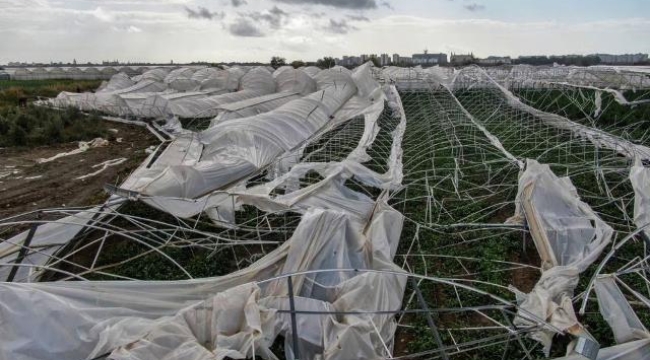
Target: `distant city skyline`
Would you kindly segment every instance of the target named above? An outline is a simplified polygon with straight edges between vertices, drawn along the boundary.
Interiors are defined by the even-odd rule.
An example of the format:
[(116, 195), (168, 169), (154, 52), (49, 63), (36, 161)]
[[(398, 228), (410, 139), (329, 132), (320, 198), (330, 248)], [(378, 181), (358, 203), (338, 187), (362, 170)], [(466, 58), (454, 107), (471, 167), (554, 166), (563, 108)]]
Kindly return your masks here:
[(458, 53), (472, 52), (478, 57), (501, 56), (610, 53), (614, 54), (650, 52), (650, 42), (646, 40), (650, 29), (650, 2), (643, 0), (592, 0), (588, 2), (559, 0), (406, 0), (251, 0), (247, 1), (215, 0), (0, 0), (0, 64), (15, 61), (31, 61), (47, 63), (53, 60), (60, 61), (99, 62), (103, 59), (118, 58), (122, 61), (160, 62), (223, 61), (268, 61), (273, 54), (294, 60), (313, 61), (325, 55), (340, 57), (349, 53), (381, 53), (387, 51), (409, 54), (427, 49), (431, 52)]
[[(523, 55), (515, 58), (508, 56), (491, 55), (483, 58), (475, 56), (472, 52), (456, 54), (434, 53), (424, 50), (424, 52), (405, 56), (395, 53), (345, 55), (340, 58), (334, 58), (337, 65), (348, 66), (358, 66), (376, 56), (379, 66), (394, 65), (421, 65), (425, 66), (442, 65), (466, 65), (471, 62), (481, 65), (507, 65), (517, 63), (530, 63), (525, 60), (545, 58), (550, 61), (556, 58), (589, 57), (596, 57), (603, 64), (646, 64), (650, 61), (648, 54), (641, 53), (623, 54), (606, 54), (602, 53), (581, 55), (577, 54), (549, 55)], [(197, 60), (185, 63), (175, 63), (172, 59), (168, 63), (158, 62), (126, 61), (114, 60), (104, 60), (97, 63), (78, 61), (74, 58), (72, 62), (54, 61), (47, 63), (18, 61), (0, 65), (9, 67), (50, 66), (89, 66), (144, 65), (169, 65), (192, 64), (229, 63), (247, 63), (234, 61), (222, 61), (214, 62)], [(270, 61), (252, 61), (248, 63), (268, 64)], [(285, 59), (288, 65), (292, 59)], [(317, 61), (307, 61), (313, 64)]]

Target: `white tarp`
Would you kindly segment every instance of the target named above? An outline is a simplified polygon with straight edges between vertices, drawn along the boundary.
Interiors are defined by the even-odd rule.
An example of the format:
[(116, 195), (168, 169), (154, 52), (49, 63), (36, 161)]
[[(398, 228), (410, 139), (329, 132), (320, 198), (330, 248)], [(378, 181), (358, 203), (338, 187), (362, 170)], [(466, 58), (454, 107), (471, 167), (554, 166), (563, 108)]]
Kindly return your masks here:
[(650, 239), (650, 168), (644, 167), (640, 160), (636, 158), (636, 161), (630, 172), (630, 180), (635, 193), (634, 212), (634, 221), (638, 228), (647, 227), (643, 230), (647, 238)]
[[(600, 349), (596, 360), (650, 360), (650, 339), (645, 339), (628, 343)], [(579, 354), (575, 354), (560, 358), (556, 358), (555, 360), (585, 360), (585, 357)]]
[[(170, 167), (144, 187), (135, 190), (149, 195), (190, 198), (197, 198), (224, 187), (253, 174), (257, 170), (269, 164), (281, 154), (295, 148), (329, 123), (335, 112), (358, 91), (351, 76), (337, 72), (324, 72), (316, 79), (321, 90), (303, 98), (295, 100), (267, 113), (252, 117), (234, 120), (223, 124), (218, 124), (201, 133), (201, 141), (204, 145), (200, 162), (193, 166), (174, 166)], [(251, 70), (245, 77), (250, 75), (256, 70)]]
[[(391, 261), (401, 230), (402, 216), (386, 205), (379, 204), (367, 229), (343, 213), (313, 209), (305, 214), (294, 234), (286, 243), (248, 268), (224, 277), (183, 281), (102, 282), (0, 283), (0, 315), (7, 326), (0, 327), (0, 356), (17, 360), (58, 358), (65, 359), (91, 358), (110, 352), (113, 359), (222, 359), (226, 356), (239, 358), (266, 353), (277, 335), (285, 335), (285, 349), (291, 349), (289, 317), (276, 315), (275, 310), (287, 309), (287, 294), (286, 278), (256, 284), (249, 284), (283, 274), (323, 269), (362, 269), (400, 271)], [(298, 310), (373, 311), (400, 310), (406, 277), (392, 274), (332, 271), (295, 276), (293, 280)], [(384, 356), (383, 343), (390, 343), (395, 329), (394, 318), (391, 314), (369, 315), (323, 315), (314, 317), (297, 315), (301, 318), (298, 335), (301, 346), (301, 359), (314, 359), (318, 353), (325, 359), (380, 358)], [(289, 350), (287, 359), (293, 358)]]
[(530, 293), (526, 294), (516, 291), (520, 308), (514, 322), (518, 326), (533, 326), (541, 321), (548, 323), (542, 329), (533, 333), (532, 337), (544, 345), (544, 351), (548, 355), (554, 334), (558, 332), (567, 332), (577, 335), (588, 335), (577, 320), (572, 303), (573, 291), (579, 282), (579, 274), (595, 261), (609, 243), (613, 235), (613, 229), (599, 218), (588, 205), (580, 200), (576, 190), (569, 178), (559, 178), (553, 173), (548, 165), (543, 165), (534, 160), (527, 159), (526, 169), (520, 177), (517, 199), (519, 221), (524, 217), (542, 261), (542, 276)]
[[(621, 291), (617, 284), (615, 275), (604, 275), (597, 278), (594, 284), (594, 288), (597, 296), (600, 312), (613, 331), (615, 340), (619, 344), (630, 342), (635, 340), (650, 339), (650, 333), (636, 315), (629, 302)], [(645, 305), (641, 305), (646, 311), (650, 311), (650, 300), (643, 297), (640, 293), (634, 294), (642, 299)]]

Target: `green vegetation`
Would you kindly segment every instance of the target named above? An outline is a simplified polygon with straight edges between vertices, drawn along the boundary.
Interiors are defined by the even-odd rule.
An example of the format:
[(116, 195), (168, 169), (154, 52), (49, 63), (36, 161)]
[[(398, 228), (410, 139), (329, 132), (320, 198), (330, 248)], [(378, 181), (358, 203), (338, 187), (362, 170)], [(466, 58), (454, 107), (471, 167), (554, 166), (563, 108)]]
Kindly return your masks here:
[(300, 60), (296, 60), (292, 62), (291, 65), (293, 67), (296, 69), (306, 66), (306, 63), (304, 61)]
[(286, 60), (287, 59), (277, 56), (273, 56), (270, 62), (270, 64), (272, 67), (276, 69), (283, 66), (287, 65)]
[(46, 80), (35, 80), (33, 81), (0, 81), (0, 147), (53, 145), (53, 144), (92, 139), (96, 137), (105, 137), (107, 133), (107, 128), (97, 115), (87, 116), (77, 109), (54, 110), (49, 108), (26, 105), (41, 97), (55, 97), (62, 91), (89, 91), (99, 87), (100, 81)]
[(333, 67), (337, 64), (335, 64), (335, 59), (331, 57), (325, 57), (322, 59), (317, 60), (316, 65), (318, 67), (322, 69), (328, 69)]
[[(479, 224), (500, 224), (514, 214), (519, 172), (519, 168), (504, 157), (472, 123), (446, 90), (400, 92), (408, 121), (403, 143), (404, 189), (391, 195), (390, 204), (406, 216), (395, 262), (414, 273), (433, 277), (472, 280), (475, 288), (514, 302), (514, 294), (504, 286), (512, 284), (523, 292), (530, 291), (539, 277), (539, 257), (526, 230), (513, 228), (481, 228)], [(454, 92), (464, 108), (500, 140), (505, 148), (519, 159), (531, 158), (550, 165), (556, 175), (569, 177), (583, 200), (617, 231), (616, 239), (620, 240), (630, 229), (623, 216), (632, 214), (631, 188), (626, 179), (629, 161), (610, 151), (594, 148), (591, 143), (574, 138), (570, 133), (552, 128), (529, 114), (514, 110), (499, 93), (481, 88)], [(448, 346), (494, 337), (488, 347), (466, 352), (467, 359), (521, 358), (525, 355), (510, 335), (499, 329), (482, 329), (494, 325), (477, 311), (467, 311), (467, 307), (500, 304), (484, 294), (426, 280), (419, 287), (429, 308), (436, 309), (434, 319), (441, 332), (442, 342)], [(561, 91), (519, 94), (523, 100), (540, 109), (561, 114), (578, 122), (605, 128), (609, 131), (640, 141), (647, 138), (638, 123), (648, 119), (648, 106), (622, 107), (603, 94), (603, 114), (595, 125), (582, 109), (591, 114), (595, 110), (575, 102), (578, 97)], [(265, 251), (260, 247), (230, 247), (211, 256), (211, 251), (168, 245), (160, 250), (177, 261), (194, 277), (222, 275), (250, 264)], [(342, 161), (358, 142), (364, 123), (362, 119), (353, 119), (306, 146), (302, 161)], [(238, 224), (248, 224), (237, 230), (220, 230), (230, 238), (252, 238), (268, 227), (274, 229), (261, 235), (265, 240), (285, 241), (298, 220), (291, 222), (279, 215), (268, 215), (268, 223), (255, 224), (261, 213), (248, 205), (236, 214)], [(108, 268), (107, 272), (140, 279), (173, 280), (187, 277), (181, 270), (159, 254), (151, 252), (130, 262)], [(438, 346), (423, 316), (408, 315), (398, 333), (398, 339), (409, 339), (405, 349), (411, 354), (427, 351), (434, 355)], [(373, 160), (365, 165), (378, 172), (384, 172), (391, 132), (397, 124), (387, 111), (380, 119), (381, 130), (369, 152)], [(99, 259), (98, 266), (117, 264), (146, 252), (150, 248), (120, 239), (107, 244)], [(614, 344), (611, 331), (599, 313), (596, 302), (592, 301), (581, 320), (603, 347)], [(122, 212), (173, 223), (178, 220), (138, 203), (131, 203)], [(622, 249), (604, 272), (611, 271), (641, 253), (643, 243)], [(516, 308), (510, 307), (507, 314), (499, 309), (482, 310), (482, 314), (507, 324)], [(576, 294), (585, 289), (594, 271), (594, 265), (581, 275)], [(557, 339), (551, 356), (562, 356), (568, 338)], [(350, 181), (345, 185), (362, 192), (374, 191)], [(303, 182), (312, 183), (323, 178), (311, 173)], [(529, 264), (530, 268), (515, 268), (502, 262)], [(93, 273), (89, 279), (107, 279), (111, 277)], [(650, 321), (650, 314), (644, 313), (641, 321)], [(535, 343), (529, 339), (523, 339), (530, 347)], [(599, 172), (594, 170), (596, 163), (603, 169)], [(410, 303), (408, 308), (418, 308), (418, 304)], [(197, 221), (200, 230), (207, 224)], [(585, 99), (593, 99), (594, 94), (587, 94)], [(217, 230), (206, 226), (205, 231)]]
[(30, 106), (24, 109), (19, 107), (0, 109), (0, 147), (29, 146), (51, 145), (61, 143), (84, 140), (90, 140), (94, 138), (107, 136), (107, 129), (105, 125), (97, 115), (89, 116), (82, 114), (80, 110), (73, 108), (62, 110), (54, 110), (49, 108)]
[(98, 88), (102, 81), (98, 80), (38, 80), (18, 81), (0, 80), (0, 108), (19, 106), (19, 100), (23, 98), (30, 102), (36, 100), (40, 97), (45, 97), (49, 98), (56, 97), (59, 93), (64, 91), (71, 92), (84, 92), (93, 91)]
[[(538, 109), (560, 115), (587, 126), (598, 128), (636, 143), (650, 145), (650, 102), (641, 103), (636, 105), (622, 105), (617, 102), (612, 94), (605, 92), (601, 92), (601, 102), (600, 111), (597, 113), (596, 96), (596, 90), (566, 87), (558, 89), (522, 89), (514, 92), (522, 101)], [(641, 90), (635, 91), (628, 90), (621, 93), (629, 101), (647, 101), (650, 97), (650, 93)]]

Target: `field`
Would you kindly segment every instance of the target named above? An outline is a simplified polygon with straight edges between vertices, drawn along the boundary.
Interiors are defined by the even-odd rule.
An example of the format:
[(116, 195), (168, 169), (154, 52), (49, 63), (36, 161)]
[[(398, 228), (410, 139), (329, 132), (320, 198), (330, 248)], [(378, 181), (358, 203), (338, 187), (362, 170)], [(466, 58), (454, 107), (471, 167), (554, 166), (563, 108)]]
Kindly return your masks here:
[[(46, 80), (28, 81), (0, 81), (0, 172), (0, 218), (44, 208), (85, 206), (103, 202), (108, 196), (103, 190), (104, 183), (115, 184), (125, 179), (128, 174), (140, 164), (147, 155), (143, 150), (156, 143), (155, 138), (144, 128), (105, 122), (97, 114), (86, 115), (75, 109), (56, 110), (32, 105), (33, 101), (43, 97), (55, 97), (61, 91), (91, 91), (100, 85), (98, 81)], [(81, 154), (64, 157), (45, 163), (39, 163), (38, 159), (46, 159), (61, 153), (78, 149), (78, 141), (90, 141), (96, 138), (104, 138), (109, 141), (107, 146), (94, 148)], [(118, 166), (110, 167), (98, 175), (81, 180), (76, 178), (95, 172), (98, 163), (126, 157), (126, 162)], [(27, 99), (27, 107), (19, 106), (19, 98)]]
[[(600, 311), (599, 302), (591, 287), (596, 275), (615, 276), (625, 287), (626, 299), (642, 323), (650, 324), (650, 312), (642, 302), (633, 300), (630, 289), (647, 295), (647, 242), (634, 219), (635, 193), (629, 175), (637, 160), (626, 151), (650, 145), (650, 91), (624, 88), (619, 94), (634, 105), (615, 100), (615, 94), (588, 86), (553, 85), (527, 86), (511, 85), (510, 91), (522, 101), (518, 106), (486, 72), (466, 67), (452, 86), (411, 72), (396, 80), (400, 106), (389, 95), (362, 163), (364, 168), (386, 177), (399, 167), (400, 186), (379, 186), (356, 172), (339, 177), (317, 167), (268, 191), (270, 200), (311, 188), (338, 186), (334, 199), (318, 193), (316, 205), (356, 215), (365, 200), (375, 205), (370, 215), (362, 212), (360, 223), (365, 237), (379, 206), (390, 206), (404, 216), (392, 263), (405, 274), (396, 275), (393, 268), (358, 265), (354, 254), (337, 266), (341, 272), (377, 273), (380, 277), (405, 279), (400, 309), (376, 308), (330, 314), (343, 324), (367, 316), (381, 324), (373, 330), (376, 348), (388, 359), (543, 359), (542, 345), (529, 336), (549, 329), (543, 322), (521, 325), (523, 296), (534, 291), (550, 264), (542, 262), (540, 243), (522, 211), (520, 179), (536, 163), (546, 165), (585, 205), (612, 230), (611, 242), (621, 248), (609, 244), (576, 276), (574, 286), (563, 291), (575, 310), (581, 329), (603, 348), (616, 345), (615, 336)], [(316, 134), (300, 147), (292, 149), (231, 188), (223, 188), (228, 200), (191, 216), (177, 216), (161, 210), (156, 196), (128, 193), (107, 219), (99, 218), (53, 252), (51, 263), (42, 269), (39, 280), (165, 280), (230, 281), (226, 274), (245, 274), (289, 244), (297, 247), (295, 238), (307, 212), (301, 203), (310, 193), (293, 200), (289, 209), (264, 209), (265, 202), (239, 201), (235, 195), (269, 183), (284, 161), (306, 164), (342, 164), (351, 160), (366, 136), (367, 119), (360, 116)], [(107, 198), (100, 190), (104, 183), (118, 184), (147, 157), (143, 150), (156, 142), (144, 129), (103, 122), (97, 114), (85, 115), (73, 110), (17, 109), (0, 107), (0, 136), (5, 134), (6, 157), (21, 175), (1, 179), (0, 218), (51, 206), (44, 222), (72, 214), (60, 205), (83, 207), (87, 211)], [(76, 147), (70, 141), (103, 135), (110, 138), (110, 145), (40, 166), (34, 160)], [(552, 331), (548, 358), (563, 357), (576, 333)], [(126, 156), (128, 161), (80, 184), (72, 179), (90, 172), (86, 166)], [(549, 237), (576, 239), (588, 236), (560, 227), (565, 219), (558, 219), (558, 230), (549, 230)], [(270, 347), (282, 359), (289, 334), (285, 328)], [(47, 117), (45, 124), (25, 129), (26, 136), (16, 136), (15, 124), (34, 124)], [(181, 124), (194, 131), (208, 125), (188, 118)], [(396, 323), (394, 340), (382, 343), (392, 320)], [(302, 320), (319, 312), (290, 311)], [(75, 83), (41, 85), (45, 94), (51, 86), (75, 87)], [(16, 217), (26, 223), (35, 222), (33, 213)], [(29, 84), (23, 93), (38, 94), (38, 85)], [(6, 236), (26, 227), (4, 226)], [(354, 249), (355, 255), (373, 247), (374, 242)], [(557, 126), (557, 117), (572, 122), (570, 127)], [(48, 123), (63, 126), (55, 137)], [(232, 211), (218, 214), (228, 221), (214, 220), (222, 207)], [(273, 264), (264, 275), (281, 273)], [(570, 259), (570, 249), (563, 248), (557, 252)], [(610, 135), (618, 141), (616, 149), (609, 145)], [(333, 230), (324, 225), (314, 236)], [(596, 132), (595, 138), (584, 134), (584, 129)], [(318, 275), (308, 277), (318, 288)], [(347, 251), (347, 242), (335, 251)], [(147, 169), (157, 160), (149, 157)], [(23, 181), (42, 174), (43, 179)]]

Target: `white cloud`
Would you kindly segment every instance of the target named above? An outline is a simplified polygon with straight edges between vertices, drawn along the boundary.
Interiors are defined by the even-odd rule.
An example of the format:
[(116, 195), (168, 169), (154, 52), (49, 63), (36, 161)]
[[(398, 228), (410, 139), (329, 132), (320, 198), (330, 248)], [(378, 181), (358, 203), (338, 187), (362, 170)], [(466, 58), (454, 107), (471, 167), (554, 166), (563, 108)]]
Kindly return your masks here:
[(113, 22), (114, 20), (114, 15), (109, 12), (104, 10), (100, 7), (97, 7), (97, 8), (89, 13), (99, 20), (105, 22)]
[[(357, 29), (346, 34), (328, 33), (322, 29), (333, 19), (345, 19), (353, 13), (349, 10), (323, 9), (326, 13), (314, 17), (308, 9), (280, 5), (290, 16), (281, 16), (278, 22), (265, 21), (262, 15), (271, 15), (272, 2), (252, 2), (235, 10), (229, 4), (227, 8), (211, 7), (211, 11), (228, 11), (223, 22), (190, 20), (183, 6), (217, 6), (206, 1), (164, 0), (62, 0), (58, 2), (39, 0), (0, 0), (0, 64), (15, 60), (34, 61), (66, 60), (93, 61), (112, 59), (151, 61), (192, 61), (196, 60), (231, 61), (267, 60), (274, 54), (289, 59), (313, 60), (328, 55), (337, 56), (367, 53), (395, 52), (407, 55), (427, 48), (431, 51), (473, 51), (477, 56), (498, 55), (582, 53), (599, 52), (650, 52), (650, 44), (645, 40), (650, 30), (650, 18), (639, 18), (570, 23), (551, 21), (513, 22), (488, 19), (436, 19), (417, 16), (393, 15), (382, 18), (369, 14), (371, 21), (357, 21), (352, 24)], [(229, 33), (229, 25), (236, 23), (240, 14), (260, 14), (259, 20), (252, 23), (257, 31), (242, 27), (234, 29), (247, 34), (267, 36), (238, 38)], [(118, 5), (125, 3), (139, 3), (133, 7)], [(222, 0), (223, 5), (231, 2)], [(24, 6), (28, 2), (34, 6)]]

